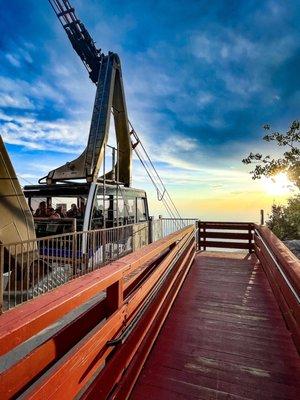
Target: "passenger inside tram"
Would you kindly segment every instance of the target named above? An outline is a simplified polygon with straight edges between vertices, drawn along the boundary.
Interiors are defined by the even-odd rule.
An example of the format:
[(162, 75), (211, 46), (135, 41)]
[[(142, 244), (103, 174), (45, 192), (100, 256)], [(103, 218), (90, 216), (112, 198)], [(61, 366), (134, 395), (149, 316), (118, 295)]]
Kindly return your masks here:
[(79, 209), (75, 203), (74, 202), (71, 206), (70, 210), (67, 211), (67, 217), (70, 218), (80, 218), (82, 217), (82, 213), (80, 209)]
[(61, 218), (66, 218), (67, 215), (66, 214), (64, 211), (62, 206), (57, 206), (55, 210), (55, 211), (60, 217)]
[(49, 207), (51, 208), (48, 208), (48, 218), (53, 219), (58, 219), (62, 218), (60, 216), (53, 207)]
[(48, 216), (47, 209), (47, 205), (45, 201), (41, 201), (33, 216), (36, 217), (46, 218)]

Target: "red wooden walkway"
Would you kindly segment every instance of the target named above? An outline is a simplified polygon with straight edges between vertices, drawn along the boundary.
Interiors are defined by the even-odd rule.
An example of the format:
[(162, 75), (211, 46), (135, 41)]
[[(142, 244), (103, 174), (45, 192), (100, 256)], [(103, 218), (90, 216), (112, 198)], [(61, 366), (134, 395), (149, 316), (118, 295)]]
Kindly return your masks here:
[(253, 254), (252, 258), (245, 254), (229, 253), (211, 253), (205, 252), (197, 255), (192, 267), (153, 348), (130, 397), (132, 400), (171, 399), (265, 399), (300, 399), (300, 359), (263, 270)]

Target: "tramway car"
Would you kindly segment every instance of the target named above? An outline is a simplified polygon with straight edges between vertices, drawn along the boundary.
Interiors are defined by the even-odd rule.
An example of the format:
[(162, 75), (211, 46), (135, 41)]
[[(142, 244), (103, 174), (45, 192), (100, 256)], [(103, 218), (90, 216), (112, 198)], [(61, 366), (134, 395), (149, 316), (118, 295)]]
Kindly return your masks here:
[(146, 192), (142, 190), (115, 185), (98, 183), (71, 183), (69, 182), (65, 184), (41, 185), (24, 186), (24, 193), (29, 206), (34, 216), (38, 207), (41, 202), (46, 202), (48, 208), (54, 208), (61, 207), (65, 213), (70, 209), (72, 204), (76, 204), (79, 211), (77, 218), (71, 218), (65, 217), (58, 219), (34, 217), (35, 227), (37, 237), (43, 237), (63, 233), (68, 233), (74, 231), (85, 231), (97, 229), (108, 228), (148, 221), (149, 217), (148, 206)]

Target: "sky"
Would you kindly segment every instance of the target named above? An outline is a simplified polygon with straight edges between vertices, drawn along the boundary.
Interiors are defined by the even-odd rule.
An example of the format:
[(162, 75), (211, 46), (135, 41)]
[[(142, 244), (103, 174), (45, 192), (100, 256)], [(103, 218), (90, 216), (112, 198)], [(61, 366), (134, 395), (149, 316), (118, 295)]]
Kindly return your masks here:
[[(300, 8), (298, 0), (200, 0), (196, 1), (168, 0), (161, 1), (71, 0), (77, 15), (84, 23), (98, 46), (104, 52), (115, 51), (121, 58), (128, 115), (161, 175), (182, 216), (200, 218), (204, 220), (245, 220), (258, 221), (260, 209), (269, 210), (273, 202), (283, 203), (288, 195), (268, 191), (266, 181), (253, 181), (249, 173), (251, 167), (243, 165), (241, 161), (250, 151), (277, 154), (272, 145), (262, 141), (263, 132), (262, 125), (268, 123), (276, 130), (286, 130), (293, 119), (299, 119), (300, 82), (299, 66), (300, 58)], [(49, 171), (77, 157), (86, 146), (95, 92), (95, 88), (51, 8), (47, 0), (0, 0), (0, 131), (22, 184), (34, 183)], [(152, 214), (166, 214), (141, 166), (134, 159), (133, 170), (133, 186), (147, 189)]]

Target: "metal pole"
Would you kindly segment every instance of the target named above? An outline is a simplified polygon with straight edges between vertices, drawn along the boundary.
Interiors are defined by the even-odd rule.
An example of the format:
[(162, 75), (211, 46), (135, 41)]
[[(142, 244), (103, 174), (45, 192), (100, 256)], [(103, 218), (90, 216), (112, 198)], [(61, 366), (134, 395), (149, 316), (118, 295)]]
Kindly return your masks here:
[(200, 248), (200, 228), (201, 220), (198, 220), (197, 223), (197, 239), (196, 237), (197, 241), (197, 249), (198, 251), (202, 250)]
[(106, 185), (105, 168), (105, 163), (106, 151), (106, 147), (104, 147), (103, 167), (103, 228), (106, 228), (106, 211), (105, 207), (106, 199)]
[(149, 216), (148, 225), (148, 244), (153, 243), (153, 217), (151, 216)]
[(3, 312), (3, 301), (4, 283), (4, 246), (0, 244), (0, 314), (4, 313)]
[(260, 211), (260, 224), (263, 225), (264, 225), (264, 211), (262, 208)]
[(115, 165), (116, 153), (116, 149), (114, 146), (112, 149), (112, 181), (115, 181), (116, 179), (116, 170)]

